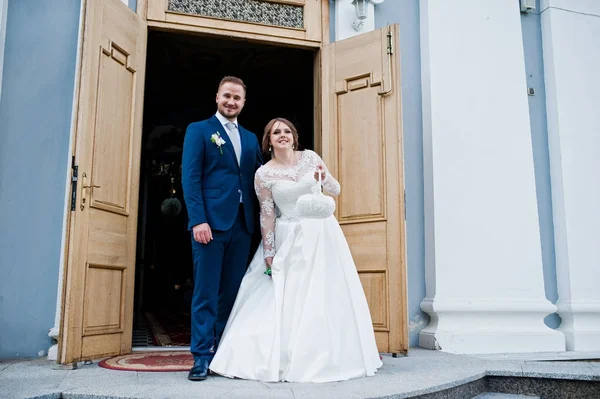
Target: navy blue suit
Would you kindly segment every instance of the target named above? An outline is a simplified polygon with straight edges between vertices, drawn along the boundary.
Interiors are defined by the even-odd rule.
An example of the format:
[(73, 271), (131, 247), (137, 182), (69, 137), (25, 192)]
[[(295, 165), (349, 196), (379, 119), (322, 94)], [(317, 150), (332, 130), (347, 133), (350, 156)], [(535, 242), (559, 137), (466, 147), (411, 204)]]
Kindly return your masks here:
[[(196, 359), (204, 358), (210, 360), (213, 355), (210, 350), (214, 343), (219, 341), (228, 318), (247, 265), (251, 235), (254, 230), (256, 199), (254, 188), (254, 173), (262, 163), (260, 147), (256, 136), (242, 127), (238, 127), (241, 143), (241, 156), (239, 165), (230, 139), (217, 117), (213, 115), (210, 119), (190, 124), (185, 134), (182, 165), (182, 179), (184, 198), (188, 214), (188, 230), (199, 224), (208, 223), (214, 239), (207, 244), (198, 243), (192, 238), (192, 247), (194, 266), (194, 288), (191, 313), (191, 351)], [(225, 142), (221, 147), (222, 154), (217, 145), (211, 141), (211, 136), (217, 131)]]

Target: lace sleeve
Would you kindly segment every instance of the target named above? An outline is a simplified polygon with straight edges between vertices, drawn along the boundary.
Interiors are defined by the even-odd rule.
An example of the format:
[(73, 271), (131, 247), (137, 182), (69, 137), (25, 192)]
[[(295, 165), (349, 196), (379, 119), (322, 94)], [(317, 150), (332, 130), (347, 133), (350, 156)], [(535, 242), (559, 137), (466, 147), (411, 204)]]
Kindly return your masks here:
[(341, 191), (341, 187), (338, 181), (332, 176), (324, 162), (319, 155), (313, 152), (314, 166), (322, 165), (326, 173), (326, 176), (324, 180), (322, 180), (322, 184), (324, 191), (333, 196), (339, 195)]
[(264, 254), (264, 258), (274, 257), (276, 252), (275, 245), (275, 217), (276, 219), (275, 206), (270, 187), (267, 183), (266, 178), (259, 168), (255, 176), (255, 189), (260, 205), (260, 224), (263, 243)]

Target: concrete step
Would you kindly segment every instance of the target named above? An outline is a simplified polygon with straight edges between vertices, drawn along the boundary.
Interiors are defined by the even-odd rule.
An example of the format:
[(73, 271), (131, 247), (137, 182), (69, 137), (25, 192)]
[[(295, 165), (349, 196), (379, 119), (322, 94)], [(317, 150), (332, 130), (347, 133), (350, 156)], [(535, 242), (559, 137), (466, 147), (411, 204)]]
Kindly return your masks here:
[(497, 393), (486, 392), (479, 395), (473, 398), (474, 399), (540, 399), (540, 397), (538, 396), (531, 396), (515, 394)]

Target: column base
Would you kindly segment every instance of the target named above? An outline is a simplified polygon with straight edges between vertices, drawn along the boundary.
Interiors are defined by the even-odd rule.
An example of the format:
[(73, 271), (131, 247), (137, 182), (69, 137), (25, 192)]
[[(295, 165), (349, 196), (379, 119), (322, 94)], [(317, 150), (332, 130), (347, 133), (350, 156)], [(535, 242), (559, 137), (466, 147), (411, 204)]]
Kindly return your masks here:
[(600, 350), (600, 302), (571, 302), (558, 300), (558, 312), (563, 321), (559, 328), (564, 334), (566, 338), (566, 348), (570, 351), (596, 351)]
[[(49, 348), (48, 351), (47, 359), (50, 360), (56, 361), (58, 357), (58, 344), (56, 343)], [(54, 341), (58, 341), (59, 331), (58, 327), (53, 327), (53, 328), (49, 330), (48, 336), (54, 340)]]
[(56, 361), (58, 357), (58, 344), (54, 344), (48, 349), (48, 353), (47, 358), (49, 360)]
[(431, 323), (419, 333), (419, 346), (451, 353), (462, 354), (522, 353), (541, 352), (558, 352), (565, 351), (565, 335), (560, 331), (551, 329), (544, 324), (544, 317), (556, 311), (556, 307), (546, 300), (540, 301), (442, 301), (425, 299), (420, 307), (431, 316)]

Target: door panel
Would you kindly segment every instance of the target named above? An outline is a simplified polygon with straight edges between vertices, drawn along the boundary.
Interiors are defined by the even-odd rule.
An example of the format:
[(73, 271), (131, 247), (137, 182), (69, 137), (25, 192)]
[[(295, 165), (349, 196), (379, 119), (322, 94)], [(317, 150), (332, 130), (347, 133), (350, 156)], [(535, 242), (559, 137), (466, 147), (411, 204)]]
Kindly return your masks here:
[(94, 135), (94, 148), (92, 170), (95, 184), (100, 185), (102, 189), (95, 192), (90, 207), (97, 207), (126, 215), (128, 211), (129, 185), (130, 175), (121, 171), (127, 171), (130, 160), (130, 135), (123, 134), (123, 126), (131, 126), (132, 109), (134, 84), (136, 72), (131, 66), (126, 64), (128, 56), (117, 48), (115, 43), (111, 43), (112, 50), (102, 49), (98, 80), (97, 107), (96, 123), (95, 130), (103, 133)]
[(70, 218), (68, 254), (60, 345), (60, 361), (64, 363), (130, 352), (133, 311), (135, 250), (142, 113), (147, 27), (142, 20), (119, 0), (88, 0), (86, 9), (75, 144), (75, 162), (80, 170), (77, 191), (77, 205)]
[[(380, 101), (378, 94), (378, 86), (373, 88), (370, 77), (347, 81), (347, 86), (335, 93), (338, 99), (338, 127), (341, 132), (346, 132), (338, 136), (338, 144), (340, 159), (340, 182), (344, 188), (344, 196), (340, 198), (340, 221), (353, 220), (361, 218), (385, 217), (384, 190), (383, 146), (384, 136), (375, 132), (382, 132)], [(365, 137), (360, 140), (354, 139), (357, 135)], [(361, 112), (354, 112), (360, 108)], [(362, 184), (355, 184), (358, 180)], [(363, 193), (370, 193), (366, 197)], [(359, 158), (362, 162), (356, 162)], [(355, 84), (360, 81), (360, 85)]]
[(339, 178), (343, 190), (337, 200), (336, 215), (347, 239), (368, 301), (379, 350), (383, 352), (407, 352), (408, 342), (405, 243), (405, 226), (403, 192), (401, 103), (398, 59), (393, 45), (398, 42), (398, 29), (395, 25), (324, 46), (322, 53), (323, 111), (323, 157), (332, 173)]

